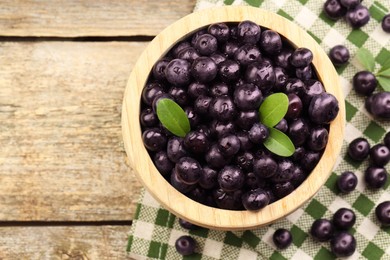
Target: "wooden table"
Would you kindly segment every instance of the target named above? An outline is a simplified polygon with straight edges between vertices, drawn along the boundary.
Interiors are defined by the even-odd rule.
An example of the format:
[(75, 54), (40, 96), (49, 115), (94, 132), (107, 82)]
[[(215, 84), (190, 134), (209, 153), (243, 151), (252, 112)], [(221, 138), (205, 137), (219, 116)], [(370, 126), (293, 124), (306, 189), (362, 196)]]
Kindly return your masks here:
[(120, 124), (122, 99), (127, 79), (138, 56), (153, 37), (166, 26), (192, 11), (196, 1), (162, 0), (158, 1), (138, 0), (111, 1), (107, 0), (0, 0), (0, 259), (126, 259), (125, 248), (133, 214), (141, 185), (135, 178), (124, 151)]

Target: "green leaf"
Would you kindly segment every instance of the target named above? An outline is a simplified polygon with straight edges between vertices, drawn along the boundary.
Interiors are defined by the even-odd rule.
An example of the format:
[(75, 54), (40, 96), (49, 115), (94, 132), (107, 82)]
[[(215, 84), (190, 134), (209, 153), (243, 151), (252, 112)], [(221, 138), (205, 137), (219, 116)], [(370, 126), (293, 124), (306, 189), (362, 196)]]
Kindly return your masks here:
[(157, 115), (159, 119), (163, 126), (173, 134), (180, 137), (184, 137), (190, 130), (190, 124), (186, 114), (182, 108), (176, 103), (172, 100), (167, 98), (163, 98), (158, 101), (156, 108), (157, 108)]
[(388, 68), (384, 70), (383, 69), (376, 74), (376, 76), (390, 77), (390, 68)]
[(276, 125), (280, 120), (284, 118), (285, 114), (287, 113), (289, 101), (287, 95), (283, 93), (276, 93), (267, 97), (260, 106), (259, 110), (259, 114), (260, 120), (262, 123), (268, 127), (272, 127)]
[(375, 67), (375, 61), (373, 56), (371, 52), (368, 50), (364, 48), (361, 48), (357, 51), (356, 56), (357, 58), (360, 63), (362, 64), (364, 68), (371, 72), (373, 72), (373, 71)]
[(291, 156), (295, 152), (295, 148), (294, 145), (288, 136), (282, 132), (274, 128), (269, 128), (270, 135), (269, 136), (264, 143), (263, 143), (266, 148), (273, 153), (280, 156), (287, 157)]
[(390, 55), (387, 59), (387, 60), (383, 65), (379, 71), (380, 72), (386, 70), (390, 68)]
[(378, 76), (377, 79), (379, 84), (385, 92), (386, 91), (390, 91), (390, 77), (388, 77)]

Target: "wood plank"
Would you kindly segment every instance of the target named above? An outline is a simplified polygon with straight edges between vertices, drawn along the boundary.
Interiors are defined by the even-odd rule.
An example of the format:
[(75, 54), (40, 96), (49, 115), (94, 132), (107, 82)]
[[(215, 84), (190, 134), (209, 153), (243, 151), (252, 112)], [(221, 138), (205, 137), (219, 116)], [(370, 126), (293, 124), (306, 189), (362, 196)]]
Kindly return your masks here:
[(155, 35), (167, 26), (178, 19), (192, 12), (196, 0), (189, 0), (185, 1), (175, 0), (162, 0), (158, 1), (140, 0), (113, 1), (107, 0), (83, 0), (85, 1), (73, 0), (66, 1), (60, 0), (53, 0), (49, 1), (41, 0), (2, 0), (0, 11), (0, 35), (5, 36), (53, 36), (66, 37), (89, 36), (118, 36)]
[(120, 117), (123, 94), (130, 72), (139, 54), (147, 43), (109, 42), (1, 42), (0, 47), (0, 184), (0, 219), (4, 221), (46, 220), (65, 221), (127, 220), (132, 218), (140, 186), (127, 162), (123, 146)]
[(91, 226), (63, 227), (1, 227), (0, 246), (0, 259), (71, 259), (75, 260), (90, 259), (132, 259), (127, 256), (126, 249), (128, 235), (130, 230), (130, 226)]

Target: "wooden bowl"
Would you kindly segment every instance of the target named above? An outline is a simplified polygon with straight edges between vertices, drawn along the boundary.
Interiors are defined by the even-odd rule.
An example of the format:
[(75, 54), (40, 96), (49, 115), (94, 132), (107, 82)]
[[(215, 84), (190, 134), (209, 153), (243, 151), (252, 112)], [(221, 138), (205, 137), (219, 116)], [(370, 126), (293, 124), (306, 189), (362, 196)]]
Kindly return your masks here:
[[(140, 180), (153, 197), (164, 207), (179, 217), (198, 225), (209, 228), (223, 230), (240, 230), (249, 229), (265, 225), (284, 217), (294, 211), (315, 194), (327, 180), (341, 148), (344, 132), (345, 112), (344, 101), (338, 75), (326, 54), (313, 38), (295, 24), (280, 16), (257, 8), (249, 7), (223, 7), (196, 12), (189, 15), (172, 24), (155, 37), (141, 55), (131, 74), (125, 92), (122, 113), (122, 128), (125, 147), (128, 157)], [(311, 50), (314, 55), (313, 64), (327, 92), (331, 93), (338, 99), (340, 108), (338, 116), (330, 125), (329, 140), (322, 157), (318, 164), (308, 177), (294, 192), (256, 212), (225, 210), (206, 206), (190, 199), (171, 186), (157, 170), (143, 144), (142, 135), (139, 119), (141, 102), (141, 93), (153, 66), (173, 45), (193, 32), (212, 23), (223, 22), (239, 22), (244, 20), (250, 20), (260, 25), (274, 30), (285, 37), (296, 47), (305, 47)]]

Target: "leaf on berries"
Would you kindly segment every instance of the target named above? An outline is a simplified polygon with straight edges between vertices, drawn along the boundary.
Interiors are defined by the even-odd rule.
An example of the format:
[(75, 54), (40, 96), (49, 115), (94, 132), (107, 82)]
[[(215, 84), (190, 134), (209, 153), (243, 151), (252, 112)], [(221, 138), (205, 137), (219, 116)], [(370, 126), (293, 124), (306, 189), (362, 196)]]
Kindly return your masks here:
[(371, 72), (373, 72), (373, 71), (375, 67), (375, 60), (371, 52), (365, 48), (361, 48), (357, 51), (356, 56), (358, 61), (362, 64), (365, 69)]
[(289, 101), (287, 95), (283, 93), (277, 93), (269, 95), (265, 100), (264, 100), (260, 106), (259, 111), (260, 122), (267, 126), (268, 127), (273, 127), (283, 119), (286, 113), (287, 113)]
[(163, 98), (158, 101), (156, 108), (157, 110), (157, 115), (160, 121), (165, 128), (173, 134), (180, 137), (184, 137), (190, 130), (190, 125), (189, 120), (185, 112), (177, 103), (170, 99), (166, 98)]
[(288, 136), (282, 132), (274, 128), (269, 128), (269, 136), (265, 141), (263, 144), (269, 151), (275, 154), (283, 157), (287, 157), (291, 156), (295, 152), (295, 148), (294, 145)]
[(390, 77), (378, 76), (377, 75), (377, 80), (380, 86), (381, 86), (384, 91), (390, 91)]

